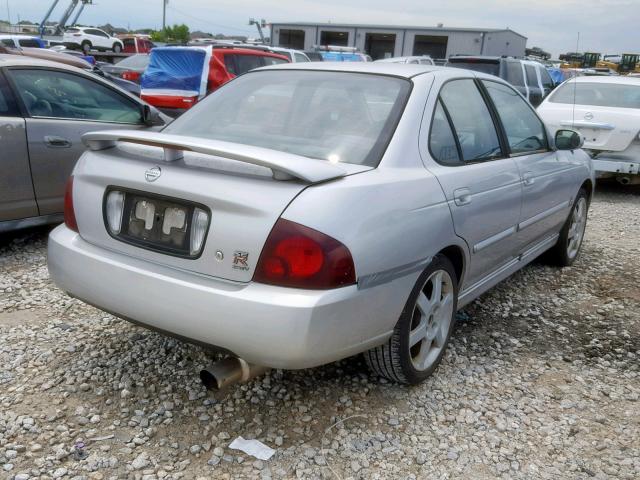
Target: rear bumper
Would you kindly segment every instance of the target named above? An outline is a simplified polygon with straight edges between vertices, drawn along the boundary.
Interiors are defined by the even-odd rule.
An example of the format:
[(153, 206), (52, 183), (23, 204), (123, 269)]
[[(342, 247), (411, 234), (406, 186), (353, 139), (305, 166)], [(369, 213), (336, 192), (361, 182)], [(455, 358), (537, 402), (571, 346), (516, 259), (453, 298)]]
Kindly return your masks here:
[[(99, 308), (137, 323), (199, 343), (218, 346), (252, 363), (277, 368), (293, 369), (313, 367), (350, 356), (382, 343), (388, 338), (396, 321), (379, 299), (383, 296), (374, 288), (362, 291), (355, 286), (326, 291), (297, 290), (254, 283), (239, 284), (190, 273), (140, 260), (89, 244), (62, 224), (50, 234), (48, 248), (48, 267), (53, 281), (66, 292)], [(383, 333), (372, 331), (372, 325), (385, 325)]]
[(613, 158), (599, 157), (592, 160), (593, 166), (597, 173), (603, 172), (625, 174), (640, 174), (640, 161), (630, 161), (619, 158)]

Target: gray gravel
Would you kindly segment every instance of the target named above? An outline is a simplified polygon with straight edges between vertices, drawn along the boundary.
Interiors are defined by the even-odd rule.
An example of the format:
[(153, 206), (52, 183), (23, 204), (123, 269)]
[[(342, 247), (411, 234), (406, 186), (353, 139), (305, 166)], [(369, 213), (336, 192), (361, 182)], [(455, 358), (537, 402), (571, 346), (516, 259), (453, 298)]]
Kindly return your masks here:
[[(451, 347), (436, 375), (419, 387), (397, 387), (371, 375), (359, 358), (300, 372), (275, 372), (216, 397), (199, 384), (198, 371), (211, 360), (202, 349), (141, 329), (68, 298), (49, 282), (46, 267), (46, 228), (0, 236), (0, 478), (116, 479), (281, 478), (491, 478), (640, 479), (640, 241), (640, 191), (610, 187), (599, 193), (592, 207), (583, 254), (576, 266), (561, 271), (536, 262), (461, 312)], [(261, 461), (227, 447), (239, 435), (258, 439), (278, 451), (270, 461)]]

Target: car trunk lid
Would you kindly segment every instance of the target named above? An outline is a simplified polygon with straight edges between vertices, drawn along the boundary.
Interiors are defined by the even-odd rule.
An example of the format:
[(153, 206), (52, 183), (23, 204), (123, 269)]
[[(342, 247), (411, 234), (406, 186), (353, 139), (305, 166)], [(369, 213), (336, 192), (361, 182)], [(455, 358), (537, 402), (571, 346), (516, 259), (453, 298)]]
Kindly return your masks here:
[[(150, 132), (111, 131), (87, 134), (82, 138), (91, 150), (82, 157), (74, 172), (74, 200), (80, 235), (90, 243), (134, 257), (192, 272), (240, 282), (250, 282), (264, 243), (274, 224), (292, 200), (309, 185), (329, 181), (338, 181), (342, 176), (371, 169), (364, 166), (344, 164), (339, 165), (266, 149), (216, 141)], [(158, 244), (142, 245), (110, 233), (105, 218), (106, 194), (112, 190), (123, 191), (133, 202), (143, 198), (152, 203), (161, 198), (153, 208), (163, 209), (169, 205), (191, 207), (202, 206), (210, 212), (209, 225), (201, 254), (192, 258), (157, 250)], [(123, 216), (122, 225), (134, 220), (134, 207), (128, 216)], [(165, 222), (166, 211), (159, 211), (159, 221)], [(187, 220), (184, 228), (190, 228)]]

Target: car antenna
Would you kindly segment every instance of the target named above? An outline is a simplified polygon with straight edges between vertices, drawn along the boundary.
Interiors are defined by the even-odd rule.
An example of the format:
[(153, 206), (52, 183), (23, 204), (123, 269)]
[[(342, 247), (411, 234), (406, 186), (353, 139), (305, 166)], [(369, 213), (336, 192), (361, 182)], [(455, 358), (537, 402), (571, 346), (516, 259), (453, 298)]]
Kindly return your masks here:
[[(577, 80), (576, 82), (577, 76), (577, 70), (576, 72), (574, 68), (573, 85), (573, 94), (572, 117), (572, 129), (575, 129), (575, 114), (576, 98)], [(579, 50), (580, 32), (577, 33), (576, 52), (579, 52)]]

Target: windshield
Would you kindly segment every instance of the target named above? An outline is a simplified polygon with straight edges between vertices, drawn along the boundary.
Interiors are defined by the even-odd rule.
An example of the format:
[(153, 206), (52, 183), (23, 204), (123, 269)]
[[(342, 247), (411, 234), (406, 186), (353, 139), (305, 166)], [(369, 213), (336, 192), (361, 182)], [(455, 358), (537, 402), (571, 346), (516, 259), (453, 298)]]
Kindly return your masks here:
[(448, 66), (458, 68), (467, 69), (480, 72), (497, 76), (499, 76), (499, 63), (495, 61), (490, 61), (470, 60), (458, 61), (454, 59), (450, 59)]
[(140, 54), (138, 55), (134, 55), (126, 58), (115, 64), (117, 65), (115, 66), (129, 68), (144, 69), (148, 66), (149, 62), (149, 55), (145, 54)]
[(631, 85), (607, 83), (585, 82), (570, 82), (564, 84), (557, 89), (549, 99), (550, 103), (573, 104), (621, 108), (640, 108), (640, 85)]
[(277, 150), (316, 159), (376, 166), (379, 162), (399, 119), (410, 89), (410, 81), (388, 76), (352, 73), (317, 71), (274, 70), (249, 73), (234, 80), (218, 90), (177, 119), (163, 131), (169, 133), (232, 142)]

